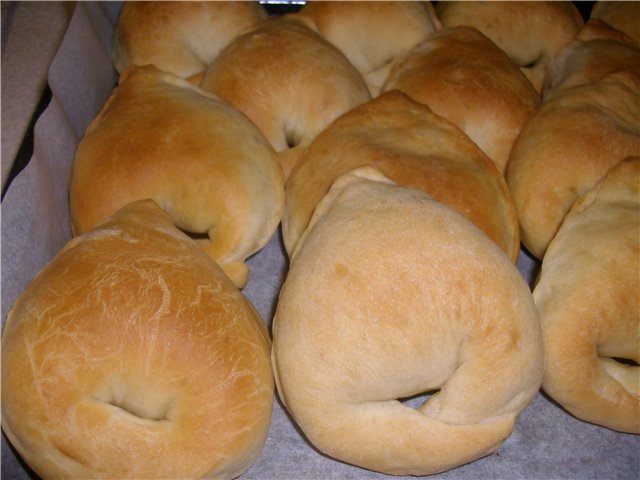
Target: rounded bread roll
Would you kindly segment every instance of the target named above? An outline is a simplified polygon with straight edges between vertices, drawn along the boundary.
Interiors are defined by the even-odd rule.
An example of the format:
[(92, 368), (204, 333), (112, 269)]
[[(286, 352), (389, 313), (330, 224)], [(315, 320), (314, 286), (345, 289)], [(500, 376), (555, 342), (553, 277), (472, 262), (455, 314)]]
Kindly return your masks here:
[(234, 478), (249, 468), (261, 453), (268, 431), (273, 401), (274, 386), (269, 357), (270, 341), (267, 330), (256, 311), (201, 248), (174, 227), (169, 218), (152, 201), (145, 200), (129, 204), (94, 230), (71, 240), (28, 286), (9, 312), (2, 339), (2, 427), (8, 438), (29, 466), (42, 478)]
[(550, 67), (549, 74), (543, 90), (543, 99), (546, 100), (559, 92), (578, 86), (592, 84), (604, 77), (619, 70), (631, 71), (635, 77), (640, 77), (639, 51), (636, 45), (625, 35), (599, 20), (589, 20), (573, 41), (555, 57)]
[[(549, 92), (542, 104), (523, 128), (513, 147), (506, 176), (519, 215), (522, 243), (537, 258), (542, 259), (548, 245), (577, 196), (593, 188), (614, 164), (629, 156), (640, 156), (640, 71), (640, 50), (610, 38), (600, 39), (590, 36), (588, 40), (578, 39), (567, 46), (568, 51), (561, 52), (556, 74), (571, 84), (565, 88), (561, 82), (551, 81), (555, 89)], [(562, 71), (561, 65), (569, 67), (585, 67)], [(623, 58), (623, 62), (613, 62)]]
[(247, 282), (248, 270), (244, 260), (264, 246), (279, 225), (284, 199), (284, 179), (276, 154), (259, 130), (243, 115), (228, 104), (173, 75), (161, 72), (153, 66), (141, 67), (132, 66), (122, 75), (120, 83), (87, 130), (77, 149), (70, 181), (70, 211), (75, 234), (84, 233), (126, 204), (139, 199), (151, 198), (170, 215), (177, 227), (200, 238), (199, 243), (220, 265), (237, 286), (242, 287)]
[(398, 89), (416, 101), (427, 105), (432, 111), (448, 120), (464, 132), (494, 161), (500, 172), (504, 174), (512, 146), (522, 127), (540, 103), (540, 96), (513, 61), (489, 39), (478, 31), (470, 27), (454, 27), (440, 30), (411, 50), (408, 54), (397, 61), (383, 87), (383, 91)]
[(286, 177), (295, 163), (297, 147), (307, 145), (335, 118), (370, 99), (370, 94), (362, 77), (341, 52), (318, 34), (311, 22), (303, 17), (291, 14), (267, 19), (236, 38), (218, 57), (207, 70), (201, 84), (202, 88), (221, 97), (248, 116), (261, 130), (277, 152), (281, 152), (281, 160)]
[(430, 1), (308, 1), (300, 12), (312, 19), (321, 35), (341, 50), (366, 80), (372, 95), (377, 96), (394, 60), (436, 31), (439, 25), (434, 9)]
[(632, 39), (640, 47), (640, 2), (636, 1), (631, 1), (601, 0), (595, 2), (592, 8), (590, 18), (593, 19), (599, 19), (605, 22), (612, 27), (622, 32)]
[(558, 52), (574, 38), (584, 24), (584, 20), (573, 3), (568, 1), (445, 1), (435, 4), (436, 12), (444, 28), (464, 25), (476, 28), (497, 44), (513, 61), (519, 65), (536, 90), (541, 91), (549, 63)]
[[(324, 454), (361, 467), (394, 475), (424, 475), (443, 471), (477, 459), (495, 450), (511, 433), (517, 417), (538, 391), (543, 369), (541, 336), (531, 292), (516, 268), (490, 240), (462, 216), (415, 189), (397, 186), (365, 167), (339, 178), (318, 208), (295, 253), (281, 291), (273, 325), (272, 363), (281, 400), (309, 440)], [(433, 393), (421, 407), (414, 409), (400, 400), (427, 392)]]
[(364, 166), (374, 166), (396, 183), (425, 191), (436, 200), (453, 208), (467, 217), (500, 246), (513, 261), (518, 258), (520, 245), (516, 212), (504, 179), (492, 161), (458, 128), (430, 111), (428, 107), (414, 101), (399, 91), (390, 91), (340, 117), (329, 126), (301, 153), (298, 164), (287, 181), (282, 226), (284, 243), (288, 254), (292, 253), (301, 234), (306, 229), (314, 209), (336, 178), (352, 169)]
[(125, 1), (121, 10), (116, 29), (112, 56), (116, 70), (121, 73), (130, 65), (154, 65), (161, 70), (185, 78), (197, 83), (206, 68), (226, 45), (239, 33), (267, 15), (261, 4), (256, 1), (188, 1)]
[(623, 432), (640, 433), (640, 296), (640, 157), (628, 159), (614, 166), (596, 187), (577, 199), (550, 245), (543, 259), (540, 277), (534, 291), (534, 297), (540, 316), (544, 339), (546, 363), (543, 387), (548, 394), (577, 418)]

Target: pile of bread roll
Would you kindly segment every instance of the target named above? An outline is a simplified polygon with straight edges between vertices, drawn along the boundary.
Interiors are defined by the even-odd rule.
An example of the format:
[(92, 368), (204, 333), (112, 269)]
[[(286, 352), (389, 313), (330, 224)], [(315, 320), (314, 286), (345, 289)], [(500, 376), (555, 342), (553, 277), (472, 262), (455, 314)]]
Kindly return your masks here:
[[(571, 2), (309, 2), (297, 12), (273, 17), (257, 2), (133, 2), (122, 5), (112, 54), (119, 82), (78, 145), (68, 189), (73, 238), (33, 280), (10, 311), (2, 337), (2, 428), (20, 456), (42, 478), (234, 478), (243, 474), (263, 452), (276, 393), (308, 443), (335, 460), (389, 475), (431, 475), (490, 455), (511, 435), (521, 414), (541, 389), (576, 418), (622, 432), (640, 433), (640, 57), (637, 2), (597, 2), (587, 23)], [(252, 280), (246, 260), (265, 246), (280, 227), (288, 266), (273, 318), (262, 318), (241, 291)], [(516, 266), (522, 247), (540, 262), (539, 278), (529, 286)], [(418, 407), (404, 400), (418, 396)]]

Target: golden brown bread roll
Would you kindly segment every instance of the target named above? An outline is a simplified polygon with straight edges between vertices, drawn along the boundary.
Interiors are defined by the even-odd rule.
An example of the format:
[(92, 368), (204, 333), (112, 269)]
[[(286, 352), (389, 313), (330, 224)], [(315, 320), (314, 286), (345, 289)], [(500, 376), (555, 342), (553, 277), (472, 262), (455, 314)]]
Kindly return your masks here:
[(374, 166), (397, 184), (421, 189), (436, 200), (448, 205), (467, 217), (499, 245), (512, 260), (517, 260), (519, 252), (519, 238), (516, 212), (504, 179), (491, 160), (458, 128), (430, 111), (428, 107), (414, 101), (399, 91), (390, 91), (340, 117), (319, 135), (301, 154), (298, 164), (286, 183), (285, 206), (282, 223), (284, 241), (287, 252), (291, 254), (301, 234), (306, 228), (316, 206), (336, 178), (350, 170), (367, 165)]
[(128, 1), (123, 4), (116, 28), (113, 51), (113, 59), (117, 72), (122, 73), (130, 64), (142, 66), (151, 64), (162, 70), (197, 82), (206, 68), (234, 37), (257, 21), (266, 17), (266, 10), (256, 1), (219, 1), (190, 2), (154, 1)]
[(489, 39), (477, 30), (470, 27), (455, 27), (441, 30), (411, 50), (408, 54), (397, 61), (383, 87), (383, 91), (394, 89), (401, 90), (415, 100), (428, 106), (432, 111), (448, 120), (465, 132), (495, 163), (499, 170), (504, 174), (512, 146), (523, 125), (540, 103), (540, 96), (513, 61)]
[(264, 20), (238, 37), (223, 51), (207, 70), (201, 84), (202, 88), (223, 98), (249, 117), (261, 130), (277, 152), (282, 152), (281, 159), (286, 177), (294, 164), (297, 150), (288, 151), (293, 147), (306, 145), (335, 118), (371, 98), (363, 78), (339, 50), (321, 37), (314, 28), (313, 23), (303, 17), (291, 14)]
[[(624, 432), (640, 433), (640, 297), (640, 157), (628, 159), (614, 166), (596, 187), (577, 199), (550, 245), (543, 260), (540, 277), (534, 292), (544, 336), (546, 363), (543, 387), (557, 402), (578, 418)], [(620, 362), (615, 359), (631, 360), (635, 366)]]
[(591, 11), (590, 19), (599, 19), (605, 22), (612, 27), (624, 33), (632, 39), (640, 47), (640, 2), (636, 1), (629, 1), (601, 0), (595, 2)]
[(640, 77), (640, 66), (638, 48), (626, 35), (612, 28), (600, 20), (590, 20), (581, 30), (574, 40), (554, 58), (549, 70), (549, 74), (543, 90), (543, 95), (545, 100), (562, 91), (576, 86), (592, 84), (604, 77), (619, 70), (631, 71), (636, 77)]
[(43, 478), (233, 478), (245, 471), (259, 456), (267, 435), (272, 408), (274, 387), (269, 358), (270, 338), (257, 312), (204, 251), (172, 225), (171, 221), (151, 200), (131, 203), (95, 229), (70, 241), (28, 286), (9, 313), (2, 340), (2, 428), (25, 461)]
[[(541, 336), (531, 293), (519, 272), (498, 247), (464, 217), (415, 189), (397, 186), (367, 167), (340, 177), (318, 207), (311, 225), (295, 250), (279, 299), (273, 327), (272, 363), (281, 400), (309, 440), (322, 452), (342, 461), (389, 474), (422, 475), (443, 471), (480, 458), (496, 449), (511, 434), (516, 418), (538, 391), (543, 368)], [(401, 403), (401, 399), (427, 392), (433, 393), (417, 410)]]
[(259, 130), (243, 115), (228, 104), (173, 75), (161, 72), (152, 66), (130, 68), (121, 77), (121, 82), (87, 130), (78, 147), (70, 181), (70, 204), (72, 223), (76, 234), (84, 233), (126, 204), (138, 199), (152, 198), (166, 211), (180, 229), (205, 237), (199, 240), (200, 244), (221, 266), (238, 287), (247, 282), (248, 270), (244, 260), (265, 245), (278, 226), (284, 199), (284, 180), (276, 154)]
[(301, 13), (312, 18), (320, 34), (340, 49), (366, 80), (372, 95), (377, 96), (394, 60), (436, 31), (439, 25), (433, 6), (430, 1), (310, 1), (305, 4)]
[(436, 12), (443, 26), (448, 27), (464, 25), (476, 28), (497, 44), (513, 60), (521, 67), (523, 72), (537, 90), (541, 90), (549, 63), (558, 52), (575, 37), (585, 22), (573, 3), (567, 1), (444, 1), (436, 4)]
[(559, 56), (554, 72), (562, 81), (550, 80), (554, 90), (549, 90), (543, 103), (523, 128), (513, 147), (506, 177), (519, 215), (522, 242), (533, 255), (541, 260), (548, 245), (577, 196), (593, 188), (612, 166), (628, 156), (640, 156), (640, 71), (640, 49), (607, 37), (599, 38), (591, 31), (586, 40), (579, 38), (570, 44)]

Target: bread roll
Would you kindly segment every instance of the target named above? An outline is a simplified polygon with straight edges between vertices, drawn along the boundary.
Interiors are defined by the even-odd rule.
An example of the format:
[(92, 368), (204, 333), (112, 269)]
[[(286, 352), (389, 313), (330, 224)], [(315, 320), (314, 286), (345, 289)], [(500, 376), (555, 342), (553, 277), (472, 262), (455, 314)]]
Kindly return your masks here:
[(436, 200), (448, 205), (467, 217), (499, 245), (512, 260), (517, 260), (519, 252), (519, 238), (516, 212), (505, 181), (492, 161), (458, 128), (430, 111), (428, 107), (414, 101), (399, 91), (390, 91), (340, 117), (319, 135), (301, 154), (298, 164), (286, 184), (285, 207), (282, 223), (284, 241), (287, 252), (291, 254), (300, 236), (305, 229), (317, 204), (337, 177), (357, 167), (374, 166), (399, 185), (422, 189)]
[[(360, 170), (339, 178), (318, 208), (295, 253), (279, 297), (273, 328), (272, 363), (281, 400), (306, 436), (320, 451), (334, 458), (369, 469), (395, 475), (424, 475), (447, 470), (491, 453), (511, 434), (517, 417), (537, 392), (543, 369), (541, 336), (531, 293), (513, 263), (477, 228), (453, 210), (428, 198), (422, 191), (390, 184), (386, 179)], [(427, 392), (434, 393), (417, 410), (401, 403), (401, 399)]]
[(267, 435), (272, 407), (274, 386), (269, 360), (270, 339), (258, 313), (203, 250), (173, 226), (171, 221), (151, 200), (131, 203), (95, 229), (70, 241), (28, 286), (9, 312), (2, 339), (2, 427), (9, 440), (31, 468), (43, 478), (233, 478), (245, 471), (259, 456)]
[(225, 102), (170, 74), (160, 72), (154, 66), (140, 67), (133, 66), (123, 74), (120, 83), (87, 130), (78, 147), (70, 181), (70, 203), (72, 223), (76, 234), (82, 234), (126, 204), (138, 199), (151, 198), (169, 213), (176, 226), (199, 237), (199, 243), (221, 266), (238, 287), (244, 286), (249, 275), (244, 260), (265, 245), (279, 224), (284, 198), (284, 179), (275, 152), (258, 129), (243, 115)]
[(523, 72), (537, 90), (541, 90), (549, 63), (558, 52), (574, 38), (584, 24), (584, 20), (573, 3), (567, 1), (444, 1), (436, 4), (436, 11), (443, 26), (448, 27), (464, 25), (476, 28), (497, 44), (513, 60), (521, 67)]
[(372, 95), (377, 96), (394, 60), (436, 31), (439, 25), (434, 9), (430, 1), (311, 1), (306, 3), (301, 12), (313, 19), (318, 30), (324, 37), (341, 50), (366, 80)]
[(640, 47), (640, 3), (637, 1), (629, 1), (601, 0), (594, 3), (591, 13), (591, 19), (599, 19), (605, 22), (612, 27), (624, 33), (632, 39)]
[[(538, 283), (533, 291), (544, 335), (546, 363), (543, 387), (548, 394), (577, 418), (623, 432), (640, 433), (640, 297), (640, 157), (628, 159), (614, 166), (596, 187), (577, 199), (545, 254)], [(616, 359), (632, 360), (634, 367)]]
[(540, 103), (540, 96), (513, 61), (489, 39), (472, 27), (456, 27), (441, 30), (414, 48), (395, 64), (382, 90), (399, 89), (415, 100), (428, 106), (435, 113), (450, 121), (463, 131), (494, 161), (500, 172), (504, 174), (512, 146), (522, 127)]
[(142, 66), (151, 64), (164, 71), (198, 82), (203, 72), (225, 46), (239, 33), (267, 15), (261, 4), (256, 1), (206, 1), (202, 2), (190, 1), (128, 1), (123, 4), (115, 32), (113, 51), (113, 59), (117, 72), (122, 73), (130, 64)]
[(208, 69), (201, 83), (201, 87), (220, 96), (248, 116), (261, 130), (277, 152), (282, 152), (281, 159), (286, 177), (295, 163), (296, 151), (290, 152), (293, 147), (308, 145), (334, 118), (371, 99), (363, 78), (340, 51), (320, 36), (308, 20), (291, 14), (265, 20), (235, 39), (219, 56)]
[(519, 214), (522, 242), (533, 255), (541, 259), (564, 217), (577, 197), (594, 187), (612, 166), (628, 156), (640, 156), (640, 71), (640, 50), (606, 36), (602, 39), (590, 34), (585, 41), (580, 38), (570, 44), (559, 56), (555, 74), (563, 81), (551, 79), (552, 90), (548, 91), (544, 102), (523, 128), (513, 147), (506, 177)]

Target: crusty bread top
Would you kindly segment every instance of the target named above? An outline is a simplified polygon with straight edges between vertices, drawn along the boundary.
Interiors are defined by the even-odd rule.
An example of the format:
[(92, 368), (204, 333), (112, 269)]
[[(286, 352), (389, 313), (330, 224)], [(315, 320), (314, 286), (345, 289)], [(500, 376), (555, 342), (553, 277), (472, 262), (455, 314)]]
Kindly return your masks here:
[(264, 20), (235, 39), (208, 68), (201, 82), (201, 87), (223, 98), (242, 112), (256, 124), (279, 153), (293, 147), (307, 145), (335, 118), (370, 99), (370, 94), (362, 77), (341, 52), (318, 34), (309, 20), (303, 17), (290, 14)]
[[(627, 159), (615, 165), (598, 185), (577, 199), (548, 248), (543, 260), (540, 277), (534, 292), (544, 336), (547, 365), (543, 386), (547, 393), (578, 418), (620, 431), (640, 433), (640, 348), (640, 157)], [(615, 358), (636, 361), (636, 366), (622, 365)]]
[[(362, 467), (392, 474), (423, 475), (445, 470), (476, 459), (495, 450), (511, 432), (515, 419), (537, 392), (544, 367), (541, 338), (531, 292), (519, 272), (498, 247), (460, 214), (413, 188), (400, 187), (365, 167), (340, 176), (321, 202), (294, 255), (280, 295), (274, 322), (272, 359), (280, 397), (309, 440), (324, 453)], [(440, 389), (416, 410), (401, 403), (400, 399)]]
[(466, 216), (499, 245), (511, 259), (517, 259), (519, 251), (518, 224), (514, 207), (505, 181), (493, 162), (457, 127), (431, 112), (429, 108), (412, 100), (401, 92), (395, 90), (386, 93), (340, 117), (316, 138), (302, 153), (298, 164), (287, 181), (285, 196), (285, 211), (283, 217), (283, 236), (287, 251), (291, 254), (298, 239), (306, 227), (317, 204), (337, 177), (352, 169), (366, 165), (374, 166), (396, 183), (420, 189), (435, 199), (450, 206)]
[(438, 16), (444, 27), (464, 25), (477, 28), (501, 48), (518, 64), (537, 90), (541, 91), (549, 62), (567, 43), (573, 39), (585, 22), (571, 1), (442, 1), (435, 5)]
[(196, 1), (128, 1), (123, 4), (115, 33), (113, 52), (113, 58), (116, 69), (121, 73), (131, 64), (142, 66), (151, 64), (162, 70), (184, 78), (192, 77), (202, 73), (218, 54), (237, 34), (257, 21), (266, 17), (266, 12), (258, 1), (206, 1), (202, 2)]
[[(525, 125), (514, 145), (508, 167), (506, 178), (518, 210), (522, 241), (532, 254), (541, 260), (548, 245), (577, 196), (593, 188), (612, 166), (628, 156), (640, 156), (640, 70), (640, 50), (611, 38), (600, 24), (595, 32), (588, 23), (589, 34), (570, 43), (558, 58), (558, 64), (553, 70), (559, 81), (551, 80), (552, 88), (540, 107)], [(597, 31), (607, 35), (603, 39)]]
[(439, 24), (432, 3), (427, 1), (311, 1), (306, 3), (300, 12), (313, 20), (320, 34), (341, 50), (366, 80), (372, 95), (377, 96), (393, 61), (438, 29)]
[(632, 39), (640, 48), (640, 2), (636, 1), (629, 1), (601, 0), (594, 3), (591, 12), (590, 19), (599, 19), (605, 22), (612, 27), (624, 33)]
[(44, 478), (197, 478), (201, 477), (232, 478), (246, 470), (260, 454), (269, 428), (274, 388), (269, 359), (270, 341), (266, 327), (252, 306), (199, 246), (173, 226), (170, 218), (149, 200), (130, 203), (95, 229), (70, 241), (30, 284), (10, 311), (2, 337), (2, 429), (30, 466)]
[(504, 174), (512, 146), (522, 127), (540, 103), (540, 96), (513, 61), (487, 37), (471, 27), (454, 27), (441, 30), (431, 36), (397, 61), (383, 87), (383, 91), (394, 89), (401, 90), (415, 100), (428, 106), (432, 111), (453, 123), (463, 131), (493, 160), (500, 171)]
[(283, 175), (274, 151), (259, 130), (243, 115), (228, 104), (173, 75), (161, 72), (153, 66), (141, 67), (131, 66), (121, 77), (121, 82), (87, 130), (78, 147), (70, 181), (70, 209), (75, 233), (80, 234), (92, 228), (99, 222), (133, 200), (151, 198), (166, 210), (180, 229), (209, 238), (200, 240), (201, 244), (239, 286), (246, 284), (248, 272), (243, 260), (267, 243), (279, 224), (284, 198)]

